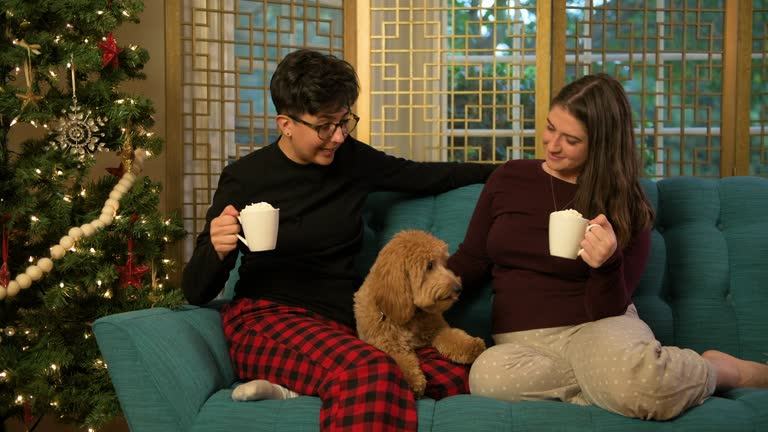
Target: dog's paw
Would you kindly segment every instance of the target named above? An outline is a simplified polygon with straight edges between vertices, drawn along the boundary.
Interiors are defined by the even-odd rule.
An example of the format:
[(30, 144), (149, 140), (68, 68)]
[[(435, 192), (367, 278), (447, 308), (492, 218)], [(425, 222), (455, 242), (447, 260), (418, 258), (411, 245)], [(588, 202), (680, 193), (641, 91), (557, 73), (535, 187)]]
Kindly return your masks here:
[(462, 364), (471, 364), (486, 348), (485, 342), (482, 338), (466, 335), (450, 347), (441, 347), (440, 352), (452, 361)]
[(414, 395), (415, 399), (419, 399), (423, 396), (426, 389), (427, 382), (425, 377), (423, 373), (418, 374), (409, 378), (409, 385)]
[(416, 399), (420, 398), (424, 393), (426, 388), (427, 382), (426, 378), (424, 374), (418, 366), (414, 368), (405, 369), (401, 368), (404, 377), (408, 384)]
[(480, 354), (486, 350), (486, 345), (483, 339), (478, 337), (471, 337), (469, 344), (469, 348), (467, 351), (467, 357), (468, 355), (467, 363), (472, 363)]

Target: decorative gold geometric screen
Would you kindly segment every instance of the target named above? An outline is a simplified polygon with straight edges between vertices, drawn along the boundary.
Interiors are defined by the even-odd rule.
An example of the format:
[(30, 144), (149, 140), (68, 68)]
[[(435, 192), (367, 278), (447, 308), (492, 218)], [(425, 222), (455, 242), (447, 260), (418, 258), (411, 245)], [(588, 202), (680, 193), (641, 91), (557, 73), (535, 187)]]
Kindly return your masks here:
[(687, 175), (721, 177), (720, 166), (723, 139), (721, 132), (722, 126), (725, 10), (723, 1), (617, 1), (604, 2), (601, 7), (586, 7), (584, 1), (567, 1), (566, 11), (565, 82), (586, 74), (600, 71), (609, 73), (621, 80), (630, 97), (634, 112), (637, 139), (641, 149), (646, 175), (656, 177)]
[(254, 1), (250, 0), (182, 0), (181, 35), (183, 90), (182, 130), (184, 191), (182, 204), (185, 227), (190, 234), (184, 246), (183, 256), (190, 257), (194, 239), (204, 226), (206, 214), (223, 167), (242, 156), (276, 140), (275, 114), (268, 91), (270, 78), (279, 60), (289, 52), (305, 47), (343, 57), (343, 0)]
[(749, 174), (753, 175), (768, 176), (768, 1), (753, 1), (754, 7), (752, 16), (751, 49), (750, 59), (751, 63), (750, 134), (749, 151), (750, 170)]
[(268, 82), (278, 61), (289, 52), (305, 46), (350, 60), (361, 77), (361, 96), (355, 108), (362, 118), (355, 135), (378, 149), (415, 160), (496, 162), (541, 156), (540, 131), (550, 96), (566, 83), (588, 73), (604, 71), (618, 77), (627, 89), (635, 113), (637, 142), (646, 175), (655, 178), (685, 175), (716, 177), (747, 174), (768, 175), (768, 0), (750, 2), (734, 0), (574, 0), (560, 1), (532, 0), (171, 0), (179, 8), (183, 89), (181, 123), (183, 153), (183, 217), (190, 236), (182, 254), (188, 258), (194, 237), (201, 230), (222, 168), (232, 161), (277, 139)]
[[(369, 63), (370, 109), (370, 144), (388, 152), (418, 160), (448, 160), (494, 162), (533, 156), (535, 151), (534, 129), (535, 63), (536, 33), (535, 2), (443, 1), (416, 0), (405, 2), (381, 0), (372, 0), (368, 11), (370, 23)], [(359, 13), (365, 13), (364, 9), (359, 2)]]
[[(365, 13), (370, 24), (369, 63), (370, 77), (370, 144), (413, 159), (491, 161), (533, 157), (538, 149), (535, 120), (546, 116), (548, 100), (561, 86), (585, 74), (602, 71), (614, 75), (624, 83), (634, 109), (637, 139), (646, 177), (690, 175), (708, 177), (742, 174), (766, 175), (766, 113), (765, 107), (766, 38), (765, 1), (741, 2), (734, 0), (609, 0), (605, 1), (467, 0), (415, 0), (407, 2), (372, 0)], [(751, 78), (743, 74), (743, 63), (752, 56), (752, 88), (737, 88), (732, 82)], [(754, 25), (752, 50), (737, 43), (752, 20)], [(753, 103), (745, 107), (751, 93)]]

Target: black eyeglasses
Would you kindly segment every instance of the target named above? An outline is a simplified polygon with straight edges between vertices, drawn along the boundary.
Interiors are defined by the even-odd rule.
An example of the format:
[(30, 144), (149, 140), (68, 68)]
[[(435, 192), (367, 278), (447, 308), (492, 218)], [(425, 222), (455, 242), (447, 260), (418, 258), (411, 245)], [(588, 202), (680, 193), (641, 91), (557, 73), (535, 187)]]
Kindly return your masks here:
[(318, 125), (315, 125), (292, 115), (286, 114), (289, 118), (315, 130), (318, 136), (322, 140), (326, 140), (332, 137), (336, 131), (336, 129), (340, 127), (344, 136), (346, 136), (354, 130), (360, 119), (355, 113), (349, 113), (349, 117), (346, 118), (337, 123), (326, 123)]

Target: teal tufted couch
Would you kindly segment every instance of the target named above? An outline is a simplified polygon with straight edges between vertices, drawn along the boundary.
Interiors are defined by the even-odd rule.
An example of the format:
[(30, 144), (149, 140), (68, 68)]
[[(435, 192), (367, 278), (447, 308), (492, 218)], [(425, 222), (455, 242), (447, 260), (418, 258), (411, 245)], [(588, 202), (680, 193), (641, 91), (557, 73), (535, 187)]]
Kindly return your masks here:
[[(663, 343), (688, 347), (700, 352), (713, 347), (756, 362), (768, 359), (768, 179), (752, 177), (716, 179), (681, 178), (642, 183), (657, 211), (650, 262), (634, 299), (642, 318), (646, 320)], [(229, 398), (235, 380), (226, 349), (216, 304), (204, 308), (185, 306), (177, 310), (158, 308), (108, 316), (95, 321), (94, 331), (113, 380), (126, 419), (132, 431), (318, 431), (319, 398), (306, 396), (284, 401), (234, 402)], [(585, 407), (556, 402), (531, 402), (509, 403), (467, 395), (456, 396), (437, 401), (426, 399), (418, 400), (419, 430), (444, 432), (525, 431), (768, 431), (768, 389), (741, 389), (714, 397), (670, 422), (651, 422), (621, 417), (595, 407)], [(390, 193), (373, 194), (366, 206), (365, 246), (357, 264), (363, 273), (373, 261), (379, 248), (396, 232), (407, 227), (429, 230), (448, 242), (453, 251), (461, 241), (482, 185), (472, 185), (436, 196), (413, 197)], [(452, 323), (489, 340), (491, 290), (489, 286), (480, 292), (467, 293), (447, 315)]]

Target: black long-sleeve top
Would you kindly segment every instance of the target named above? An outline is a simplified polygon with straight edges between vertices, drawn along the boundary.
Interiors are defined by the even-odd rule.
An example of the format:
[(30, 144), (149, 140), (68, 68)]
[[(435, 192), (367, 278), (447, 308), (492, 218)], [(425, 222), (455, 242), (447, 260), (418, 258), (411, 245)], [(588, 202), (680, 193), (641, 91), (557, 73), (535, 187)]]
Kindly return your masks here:
[[(350, 136), (336, 152), (333, 162), (327, 166), (298, 164), (287, 158), (276, 143), (255, 151), (223, 169), (211, 206), (207, 213), (205, 227), (198, 237), (193, 255), (183, 271), (183, 291), (191, 304), (206, 304), (221, 291), (236, 260), (238, 251), (243, 254), (234, 298), (244, 297), (266, 299), (315, 311), (344, 324), (354, 326), (352, 307), (353, 295), (363, 281), (353, 266), (355, 255), (361, 250), (363, 234), (362, 208), (368, 193), (376, 191), (395, 191), (422, 194), (440, 193), (463, 185), (484, 182), (496, 165), (461, 163), (417, 162), (388, 155), (354, 139)], [(252, 253), (242, 243), (222, 261), (218, 257), (210, 240), (210, 223), (229, 203), (240, 211), (245, 205), (265, 201), (281, 210), (276, 250)]]

